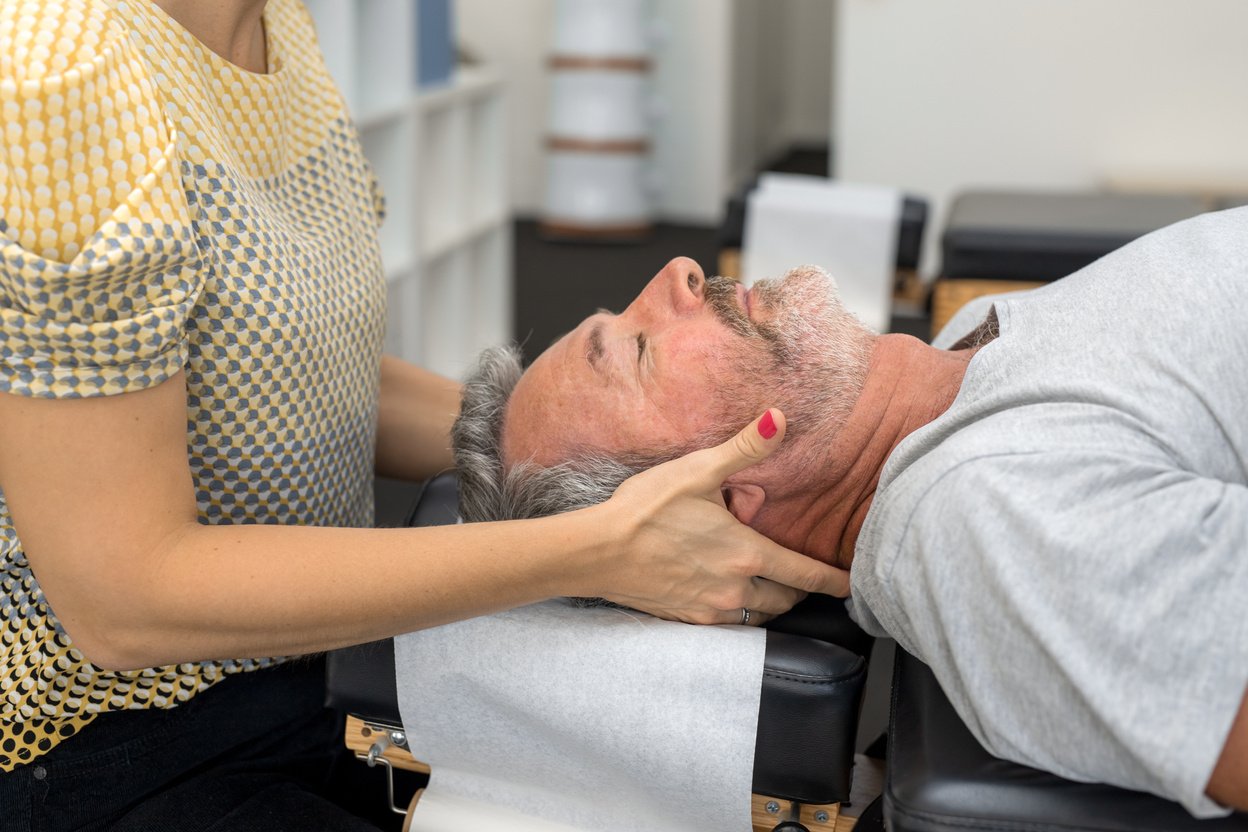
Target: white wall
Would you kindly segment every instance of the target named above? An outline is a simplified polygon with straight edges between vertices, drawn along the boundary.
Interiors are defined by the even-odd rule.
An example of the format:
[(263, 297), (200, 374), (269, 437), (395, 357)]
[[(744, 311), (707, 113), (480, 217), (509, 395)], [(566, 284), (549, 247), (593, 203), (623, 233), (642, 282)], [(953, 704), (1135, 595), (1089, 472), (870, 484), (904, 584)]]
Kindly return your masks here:
[(654, 52), (654, 81), (668, 114), (656, 124), (653, 155), (656, 177), (660, 187), (657, 208), (661, 218), (691, 223), (716, 224), (721, 220), (724, 199), (733, 184), (730, 180), (731, 105), (733, 5), (725, 0), (652, 0), (653, 11), (666, 33)]
[(1248, 3), (1238, 0), (1044, 0), (837, 0), (834, 138), (837, 173), (844, 179), (897, 185), (933, 199), (936, 212), (928, 229), (926, 271), (937, 268), (936, 247), (949, 197), (958, 190), (978, 186), (1086, 188), (1130, 180), (1248, 183)]
[[(829, 140), (829, 127), (831, 115), (830, 79), (833, 62), (834, 1), (830, 0), (784, 0), (780, 13), (771, 12), (777, 22), (781, 38), (769, 60), (780, 67), (782, 78), (779, 90), (781, 97), (779, 121), (782, 126), (781, 147), (794, 144), (826, 144)], [(777, 0), (767, 0), (768, 9), (774, 8)]]
[(825, 145), (829, 142), (833, 25), (833, 3), (829, 0), (734, 0), (731, 96), (732, 100), (729, 180), (733, 188), (757, 172), (758, 168), (795, 145)]
[(671, 111), (656, 135), (656, 161), (661, 181), (666, 183), (659, 209), (664, 218), (716, 225), (722, 218), (725, 199), (764, 164), (794, 144), (827, 144), (829, 137), (833, 27), (832, 0), (653, 0), (656, 16), (672, 34), (656, 53), (656, 84)]
[(775, 30), (774, 17), (764, 14), (758, 0), (735, 0), (731, 34), (732, 72), (729, 86), (730, 108), (730, 125), (728, 175), (732, 181), (739, 181), (747, 175), (756, 158), (764, 152), (762, 148), (770, 138), (763, 126), (775, 120), (773, 110), (778, 104), (777, 97), (770, 95), (773, 78), (778, 80), (778, 73), (766, 72), (770, 64), (760, 63)]
[(533, 215), (540, 205), (544, 191), (544, 147), (548, 109), (547, 59), (552, 38), (554, 0), (455, 0), (457, 39), (462, 47), (479, 59), (499, 68), (507, 86), (507, 128), (509, 195), (513, 210)]

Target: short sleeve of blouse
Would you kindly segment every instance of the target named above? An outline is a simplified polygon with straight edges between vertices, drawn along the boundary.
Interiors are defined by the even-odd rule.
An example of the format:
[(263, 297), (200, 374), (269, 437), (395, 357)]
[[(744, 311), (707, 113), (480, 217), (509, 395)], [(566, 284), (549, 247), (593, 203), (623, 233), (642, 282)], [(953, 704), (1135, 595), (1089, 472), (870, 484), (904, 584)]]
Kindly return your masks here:
[(187, 357), (186, 323), (199, 293), (203, 273), (180, 176), (175, 129), (165, 115), (143, 59), (101, 1), (76, 2), (78, 14), (66, 14), (61, 2), (5, 4), (0, 13), (0, 101), (5, 139), (0, 149), (0, 391), (44, 398), (71, 398), (117, 394), (151, 387), (179, 371)]

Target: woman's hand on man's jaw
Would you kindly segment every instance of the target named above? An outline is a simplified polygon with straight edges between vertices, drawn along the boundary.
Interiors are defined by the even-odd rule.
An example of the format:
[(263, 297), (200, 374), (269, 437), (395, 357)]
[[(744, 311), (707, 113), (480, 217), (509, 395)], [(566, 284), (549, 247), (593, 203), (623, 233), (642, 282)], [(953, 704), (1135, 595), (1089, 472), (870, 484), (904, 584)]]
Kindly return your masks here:
[(741, 624), (744, 609), (750, 610), (749, 624), (759, 624), (789, 609), (812, 591), (843, 597), (849, 594), (849, 573), (783, 547), (738, 521), (725, 507), (721, 489), (726, 478), (764, 460), (781, 445), (785, 432), (784, 414), (772, 408), (721, 445), (696, 452), (648, 470), (625, 481), (610, 500), (590, 511), (602, 511), (605, 522), (619, 524), (618, 547), (599, 558), (595, 595), (663, 618), (703, 624)]

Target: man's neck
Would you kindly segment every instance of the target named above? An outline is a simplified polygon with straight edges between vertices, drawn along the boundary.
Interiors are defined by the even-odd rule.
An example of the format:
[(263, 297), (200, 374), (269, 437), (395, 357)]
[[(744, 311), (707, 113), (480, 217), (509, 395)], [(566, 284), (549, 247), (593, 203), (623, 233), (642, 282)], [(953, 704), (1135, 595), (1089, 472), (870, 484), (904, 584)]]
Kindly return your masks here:
[(262, 15), (268, 0), (219, 0), (209, 3), (202, 0), (152, 0), (202, 43), (222, 58), (247, 71), (261, 74), (267, 72), (267, 55)]
[(829, 445), (818, 451), (820, 471), (799, 477), (802, 489), (770, 496), (754, 527), (786, 546), (847, 569), (852, 560), (855, 545), (877, 489), (881, 468), (900, 441), (947, 410), (956, 396), (974, 350), (948, 351), (935, 349), (909, 336), (888, 335), (877, 338), (861, 395)]

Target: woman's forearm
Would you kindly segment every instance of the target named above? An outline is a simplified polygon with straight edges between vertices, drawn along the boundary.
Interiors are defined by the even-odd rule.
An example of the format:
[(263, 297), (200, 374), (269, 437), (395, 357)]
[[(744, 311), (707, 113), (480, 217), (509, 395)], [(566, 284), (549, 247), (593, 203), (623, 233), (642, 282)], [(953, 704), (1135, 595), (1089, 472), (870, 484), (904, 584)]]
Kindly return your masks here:
[(187, 453), (185, 381), (180, 374), (148, 390), (112, 397), (46, 400), (0, 394), (0, 483), (24, 552), (51, 607), (78, 649), (96, 664), (131, 668), (163, 663), (300, 652), (376, 638), (560, 594), (588, 592), (575, 584), (599, 550), (581, 551), (583, 540), (613, 548), (612, 529), (626, 529), (625, 522), (599, 520), (591, 530), (580, 516), (476, 527), (382, 530), (287, 526), (200, 524)]
[(458, 414), (460, 403), (460, 387), (458, 383), (392, 356), (382, 356), (375, 469), (379, 475), (406, 480), (421, 480), (453, 466), (450, 444), (450, 428)]
[(111, 558), (118, 568), (99, 573), (97, 591), (75, 599), (74, 618), (65, 622), (79, 647), (94, 663), (112, 669), (130, 669), (201, 660), (307, 653), (358, 643), (563, 595), (590, 592), (594, 557), (583, 541), (603, 539), (602, 520), (589, 511), (532, 521), (406, 529), (351, 529), (284, 526), (206, 526), (188, 523), (146, 555)]
[(764, 441), (753, 423), (732, 440), (630, 478), (605, 504), (554, 517), (514, 522), (387, 530), (285, 526), (200, 524), (187, 458), (184, 378), (179, 374), (152, 389), (111, 397), (47, 400), (0, 394), (0, 482), (23, 550), (50, 606), (78, 649), (92, 662), (111, 668), (137, 668), (168, 663), (305, 652), (383, 637), (559, 595), (601, 596), (657, 615), (702, 623), (739, 622), (741, 607), (770, 615), (790, 608), (802, 590), (845, 593), (848, 574), (778, 546), (738, 522), (723, 507), (721, 483), (779, 446), (784, 430)]

